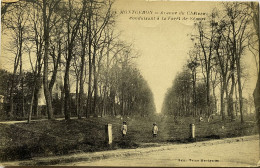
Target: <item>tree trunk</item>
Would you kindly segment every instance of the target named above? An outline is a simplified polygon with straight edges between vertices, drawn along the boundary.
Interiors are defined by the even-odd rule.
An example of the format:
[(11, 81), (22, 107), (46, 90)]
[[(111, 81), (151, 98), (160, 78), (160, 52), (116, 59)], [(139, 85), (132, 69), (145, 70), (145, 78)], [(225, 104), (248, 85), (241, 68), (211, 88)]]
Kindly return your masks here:
[(61, 90), (61, 100), (60, 109), (60, 113), (61, 115), (65, 115), (64, 112), (64, 96), (65, 98), (64, 91), (64, 87), (62, 87)]
[(110, 105), (111, 115), (114, 116), (116, 115), (115, 110), (115, 94), (113, 90), (113, 88), (111, 88), (110, 91), (109, 100), (110, 98)]
[(62, 50), (61, 52), (61, 43), (59, 40), (58, 45), (58, 54), (57, 58), (56, 63), (54, 61), (53, 65), (54, 63), (54, 67), (50, 83), (49, 84), (49, 90), (51, 96), (52, 94), (52, 90), (54, 85), (56, 81), (57, 74), (59, 65), (60, 64), (61, 54)]
[(93, 106), (93, 110), (92, 112), (94, 113), (94, 117), (97, 117), (98, 115), (96, 111), (97, 101), (97, 94), (98, 90), (97, 83), (97, 77), (96, 62), (96, 50), (94, 46), (93, 57), (92, 61), (93, 71), (93, 76), (94, 80), (93, 78), (94, 93)]
[[(69, 120), (70, 118), (70, 95), (69, 80), (69, 71), (70, 61), (68, 60), (67, 59), (65, 72), (64, 79), (64, 90), (65, 94), (64, 107), (65, 120)], [(69, 55), (68, 57), (70, 57)], [(70, 52), (69, 53), (70, 55)]]
[(27, 123), (30, 123), (31, 122), (31, 118), (33, 109), (33, 105), (35, 92), (36, 86), (36, 80), (33, 87), (31, 102), (30, 101), (30, 106), (29, 110)]
[[(89, 77), (88, 92), (87, 104), (86, 113), (86, 118), (88, 118), (91, 112), (92, 106), (92, 89), (91, 84), (92, 82), (91, 77), (92, 79), (92, 74), (91, 70), (89, 70)], [(91, 69), (92, 69), (90, 65), (89, 69)]]
[(220, 108), (221, 111), (222, 121), (226, 120), (225, 119), (224, 106), (224, 82), (225, 81), (221, 82), (221, 91), (220, 89), (221, 95), (221, 110)]
[(81, 58), (80, 76), (79, 83), (80, 86), (79, 91), (79, 98), (77, 103), (79, 104), (78, 119), (81, 119), (82, 113), (83, 115), (83, 109), (84, 111), (83, 106), (84, 108), (83, 104), (84, 104), (83, 100), (84, 88), (83, 83), (84, 85), (84, 79), (83, 81), (84, 76), (85, 60), (85, 50), (84, 46), (85, 48), (84, 44), (82, 47), (83, 47), (83, 50)]
[[(255, 89), (253, 94), (254, 98), (254, 102), (255, 108), (256, 117), (258, 128), (259, 134), (260, 132), (260, 70), (258, 73), (258, 78)], [(259, 61), (260, 59), (260, 53), (259, 55)], [(260, 42), (259, 43), (260, 45)], [(260, 46), (259, 47), (260, 49)], [(260, 69), (260, 66), (259, 67)], [(260, 137), (260, 134), (259, 135)]]
[(233, 96), (235, 84), (235, 80), (234, 73), (233, 73), (231, 78), (232, 78), (231, 90), (230, 91), (228, 101), (228, 113), (231, 118), (231, 121), (235, 120), (234, 119), (234, 115), (233, 100)]
[(213, 90), (214, 104), (214, 112), (217, 108), (217, 99), (215, 91), (216, 85), (215, 87), (215, 83), (212, 88)]
[(196, 68), (194, 68), (192, 75), (193, 73), (193, 99), (194, 109), (193, 116), (195, 117), (197, 114), (197, 102), (196, 87)]
[(79, 100), (78, 102), (79, 98), (79, 90), (78, 92), (79, 78), (77, 73), (77, 75), (76, 79), (77, 77), (76, 82), (76, 102), (75, 100), (76, 106), (76, 115), (79, 116), (79, 102), (78, 104)]
[(48, 114), (48, 119), (52, 119), (53, 117), (53, 111), (52, 106), (51, 97), (48, 86), (48, 60), (49, 42), (49, 20), (47, 18), (47, 11), (46, 7), (47, 3), (46, 0), (44, 0), (43, 3), (43, 9), (42, 7), (43, 12), (43, 16), (44, 32), (44, 64), (43, 77), (44, 93), (46, 102), (46, 106)]
[(228, 82), (226, 82), (224, 83), (225, 97), (224, 105), (225, 111), (225, 115), (228, 115), (228, 108), (229, 110), (228, 101), (229, 96), (228, 89)]
[[(44, 69), (43, 78), (44, 92), (46, 103), (46, 108), (48, 109), (46, 109), (48, 113), (48, 119), (52, 119), (53, 117), (53, 113), (52, 104), (51, 97), (48, 86), (48, 79), (47, 81), (48, 75), (48, 63), (47, 54), (45, 50), (44, 59)], [(46, 46), (45, 48), (47, 50), (48, 50)]]
[(240, 111), (241, 123), (244, 123), (243, 114), (243, 99), (242, 92), (241, 77), (241, 73), (240, 62), (240, 58), (238, 58), (236, 59), (237, 63), (237, 73), (238, 83), (239, 99)]
[[(20, 83), (22, 94), (22, 100), (20, 100), (21, 102), (21, 109), (22, 117), (25, 117), (24, 101), (24, 77), (22, 65), (23, 65), (22, 60), (22, 50), (21, 52), (22, 44), (22, 40), (20, 43), (19, 58), (20, 56), (20, 77), (21, 83)], [(22, 39), (22, 34), (20, 38)]]
[(207, 108), (207, 114), (209, 118), (210, 114), (210, 70), (208, 70), (207, 73), (206, 85), (206, 89), (207, 95), (206, 94)]
[(40, 69), (42, 68), (38, 67), (38, 73), (36, 79), (35, 78), (36, 85), (34, 95), (33, 110), (33, 112), (37, 118), (39, 115), (38, 106), (39, 92), (41, 88), (41, 83), (42, 83), (40, 75), (41, 74), (41, 70), (39, 70)]
[(88, 32), (89, 30), (88, 37), (88, 49), (89, 65), (89, 74), (88, 91), (87, 105), (86, 110), (86, 117), (88, 118), (91, 111), (92, 101), (92, 86), (91, 88), (92, 80), (92, 61), (91, 52), (92, 54), (91, 48), (92, 44), (91, 27), (91, 22), (92, 14), (91, 10), (92, 6), (92, 2), (91, 0), (91, 5), (89, 10), (88, 21), (87, 26), (88, 24)]
[(40, 88), (36, 87), (35, 90), (34, 95), (33, 108), (33, 112), (36, 117), (38, 117), (39, 116), (38, 107), (39, 92)]
[(236, 116), (238, 116), (238, 100), (237, 91), (237, 87), (235, 85), (235, 92), (236, 104), (235, 103)]
[(106, 64), (105, 79), (104, 91), (103, 106), (103, 111), (104, 115), (108, 115), (106, 114), (107, 112), (107, 107), (108, 91), (108, 79), (109, 63), (109, 55), (110, 43), (110, 39), (108, 42), (107, 49), (106, 60)]
[[(106, 86), (104, 87), (104, 89), (103, 89), (103, 93), (105, 93), (103, 94), (103, 101), (102, 101), (102, 116), (105, 116), (106, 115), (106, 100), (107, 100), (107, 93), (106, 92), (108, 92), (106, 91)], [(106, 84), (105, 84), (106, 85)]]
[(10, 91), (10, 106), (9, 117), (12, 118), (14, 113), (14, 102), (13, 101), (14, 97), (13, 93), (15, 80), (16, 72), (16, 70), (14, 70), (12, 77), (12, 81)]
[[(253, 2), (250, 3), (251, 7), (253, 10), (253, 21), (256, 33), (257, 33), (258, 37), (258, 55), (259, 59), (258, 67), (259, 65), (258, 72), (258, 77), (257, 81), (256, 86), (253, 93), (255, 109), (257, 124), (258, 125), (259, 137), (260, 139), (260, 51), (260, 37), (259, 30), (259, 3)], [(258, 166), (260, 163), (260, 155), (259, 153), (259, 157)], [(260, 146), (260, 140), (259, 142), (259, 148)]]

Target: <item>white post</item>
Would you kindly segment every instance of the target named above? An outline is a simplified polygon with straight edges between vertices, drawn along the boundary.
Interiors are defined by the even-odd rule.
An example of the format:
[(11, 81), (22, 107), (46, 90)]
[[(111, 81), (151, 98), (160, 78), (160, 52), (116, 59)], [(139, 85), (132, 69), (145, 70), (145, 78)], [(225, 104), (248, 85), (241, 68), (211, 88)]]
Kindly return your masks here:
[(106, 140), (109, 145), (112, 144), (112, 137), (113, 139), (112, 134), (112, 124), (107, 124), (106, 127)]
[(190, 128), (191, 134), (190, 138), (195, 139), (195, 124), (190, 124)]

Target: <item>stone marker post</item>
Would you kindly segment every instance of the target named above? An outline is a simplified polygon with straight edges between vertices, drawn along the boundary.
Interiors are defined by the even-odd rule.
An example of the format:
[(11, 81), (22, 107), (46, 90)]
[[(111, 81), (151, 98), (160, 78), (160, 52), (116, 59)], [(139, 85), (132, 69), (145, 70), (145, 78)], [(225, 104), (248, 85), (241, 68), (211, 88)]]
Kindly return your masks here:
[(110, 146), (112, 143), (112, 124), (107, 124), (105, 127), (106, 137), (106, 141)]
[(195, 139), (195, 124), (190, 124), (190, 134), (191, 132), (190, 137), (191, 139)]

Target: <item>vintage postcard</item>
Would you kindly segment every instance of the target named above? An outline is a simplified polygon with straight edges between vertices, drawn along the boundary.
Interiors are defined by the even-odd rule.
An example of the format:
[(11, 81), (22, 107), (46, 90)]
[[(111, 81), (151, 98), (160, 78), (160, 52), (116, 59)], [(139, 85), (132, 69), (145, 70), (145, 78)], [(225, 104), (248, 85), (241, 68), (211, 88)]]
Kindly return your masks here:
[(0, 68), (0, 166), (77, 166), (162, 167), (235, 167), (260, 166), (260, 146), (259, 142), (260, 108), (259, 23), (259, 1), (169, 1), (147, 0), (1, 0), (1, 45)]

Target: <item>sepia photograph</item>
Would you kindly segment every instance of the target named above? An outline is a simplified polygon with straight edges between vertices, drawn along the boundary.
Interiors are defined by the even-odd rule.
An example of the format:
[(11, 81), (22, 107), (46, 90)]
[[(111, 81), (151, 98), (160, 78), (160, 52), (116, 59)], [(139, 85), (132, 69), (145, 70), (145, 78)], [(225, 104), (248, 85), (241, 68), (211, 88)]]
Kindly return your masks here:
[(260, 62), (259, 1), (185, 1), (163, 0), (1, 0), (1, 44), (0, 67), (0, 167), (17, 166), (60, 166), (145, 167), (260, 167)]

